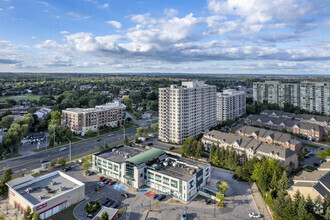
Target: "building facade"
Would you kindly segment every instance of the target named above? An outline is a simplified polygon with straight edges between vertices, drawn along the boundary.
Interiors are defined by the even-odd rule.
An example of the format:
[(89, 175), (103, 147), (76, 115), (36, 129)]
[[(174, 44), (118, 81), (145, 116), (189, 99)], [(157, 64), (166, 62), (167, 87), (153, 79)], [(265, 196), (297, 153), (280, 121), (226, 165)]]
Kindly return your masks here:
[(182, 86), (172, 85), (167, 88), (159, 88), (159, 138), (161, 141), (181, 144), (185, 139), (208, 131), (208, 129), (216, 125), (216, 86), (204, 84), (204, 82), (197, 81), (193, 82), (183, 82)]
[(264, 157), (268, 158), (272, 158), (280, 162), (283, 166), (287, 166), (292, 169), (296, 169), (298, 167), (299, 163), (297, 154), (293, 151), (279, 146), (269, 144), (256, 139), (243, 136), (240, 136), (236, 134), (226, 133), (215, 130), (213, 130), (203, 135), (202, 141), (209, 152), (212, 145), (218, 146), (225, 149), (232, 148), (242, 160), (245, 156), (249, 159), (252, 159), (254, 157), (260, 158)]
[(301, 104), (300, 108), (307, 110), (311, 112), (318, 112), (326, 115), (330, 115), (330, 82), (301, 82), (300, 86), (301, 94)]
[(82, 133), (82, 132), (86, 133), (88, 130), (97, 131), (97, 129), (101, 128), (105, 126), (110, 126), (115, 127), (121, 124), (125, 121), (125, 112), (126, 106), (116, 100), (115, 102), (97, 106), (94, 108), (89, 108), (85, 109), (79, 108), (69, 108), (62, 111), (62, 126), (69, 128), (76, 133)]
[(261, 102), (266, 101), (269, 103), (274, 103), (278, 104), (281, 108), (283, 108), (285, 103), (288, 103), (295, 106), (300, 106), (300, 87), (299, 83), (282, 83), (278, 81), (267, 81), (263, 82), (254, 82), (253, 85), (253, 98), (254, 102), (256, 102), (263, 103)]
[(330, 82), (312, 82), (290, 83), (284, 83), (277, 81), (267, 81), (263, 82), (257, 82), (253, 83), (253, 101), (261, 103), (264, 101), (268, 101), (268, 103), (277, 103), (283, 109), (285, 102), (311, 112), (317, 112), (326, 115), (330, 115)]
[(216, 100), (217, 108), (217, 120), (222, 122), (223, 121), (232, 120), (245, 114), (246, 112), (246, 93), (242, 91), (238, 91), (231, 89), (229, 89), (217, 94), (217, 102)]
[[(180, 158), (166, 154), (165, 151), (155, 148), (146, 151), (134, 152), (133, 154), (131, 147), (123, 146), (112, 148), (93, 155), (93, 169), (100, 173), (101, 173), (108, 177), (115, 179), (120, 182), (138, 189), (143, 186), (147, 186), (163, 193), (185, 201), (188, 201), (196, 195), (210, 180), (211, 166), (207, 164), (191, 160), (184, 158)], [(117, 170), (115, 171), (115, 166), (117, 166)]]
[(27, 207), (31, 208), (32, 213), (39, 213), (41, 219), (46, 219), (70, 206), (79, 202), (85, 199), (85, 184), (60, 171), (57, 171), (41, 176), (35, 178), (29, 175), (7, 182), (8, 189), (9, 204), (16, 209), (22, 214), (27, 211)]

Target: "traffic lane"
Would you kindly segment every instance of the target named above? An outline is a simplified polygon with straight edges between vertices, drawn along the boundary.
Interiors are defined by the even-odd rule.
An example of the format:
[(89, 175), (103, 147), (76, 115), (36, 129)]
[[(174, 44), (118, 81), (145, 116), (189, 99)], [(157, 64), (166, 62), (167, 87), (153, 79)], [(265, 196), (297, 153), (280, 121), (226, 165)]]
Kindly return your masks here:
[[(12, 168), (13, 172), (18, 171), (26, 172), (27, 171), (41, 167), (40, 166), (40, 160), (43, 159), (50, 160), (48, 161), (54, 160), (54, 161), (61, 157), (65, 158), (69, 158), (69, 148), (67, 144), (67, 151), (59, 151), (59, 148), (57, 148), (45, 151), (42, 151), (33, 155), (21, 158), (19, 157), (9, 161), (0, 161), (0, 167), (3, 167), (3, 170), (10, 168)], [(87, 152), (96, 148), (103, 145), (103, 141), (97, 141), (98, 137), (94, 139), (85, 141), (86, 142), (73, 143), (71, 148), (72, 156), (75, 156)], [(102, 137), (107, 144), (111, 144), (116, 142), (124, 138), (122, 133), (117, 133), (112, 136), (104, 136)], [(136, 130), (135, 128), (127, 131), (126, 134), (129, 137), (135, 135)], [(3, 171), (0, 174), (2, 176)]]

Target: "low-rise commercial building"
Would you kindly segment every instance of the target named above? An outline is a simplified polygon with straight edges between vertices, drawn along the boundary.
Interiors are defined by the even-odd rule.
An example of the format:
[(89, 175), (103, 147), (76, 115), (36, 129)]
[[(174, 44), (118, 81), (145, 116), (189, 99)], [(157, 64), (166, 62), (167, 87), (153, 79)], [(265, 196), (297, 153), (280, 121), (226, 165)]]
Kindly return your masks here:
[(217, 93), (217, 101), (216, 99), (217, 106), (217, 120), (222, 122), (223, 121), (232, 120), (237, 118), (245, 114), (246, 112), (246, 93), (242, 91), (238, 91), (231, 89), (227, 89), (220, 93)]
[(94, 108), (89, 108), (85, 109), (79, 108), (68, 108), (62, 111), (62, 126), (69, 128), (74, 132), (77, 133), (87, 132), (88, 130), (95, 131), (100, 128), (107, 126), (115, 127), (123, 123), (125, 119), (125, 112), (126, 106), (116, 100), (115, 102), (97, 106)]
[(127, 146), (120, 146), (115, 148), (109, 149), (93, 155), (93, 169), (111, 178), (114, 178), (122, 183), (138, 188), (144, 186), (148, 186), (154, 189), (182, 200), (188, 201), (196, 195), (210, 179), (210, 165), (208, 164), (195, 161), (170, 155), (167, 155), (165, 151), (155, 148), (145, 151), (138, 150)]
[(34, 178), (33, 176), (29, 175), (7, 182), (8, 189), (9, 204), (14, 207), (22, 214), (30, 207), (33, 213), (39, 213), (41, 219), (49, 218), (51, 216), (78, 202), (82, 201), (85, 197), (85, 184), (60, 171), (56, 171), (45, 175)]
[(300, 151), (302, 147), (302, 142), (295, 137), (289, 134), (276, 131), (268, 130), (261, 128), (254, 127), (250, 126), (244, 126), (240, 128), (238, 128), (235, 132), (235, 133), (241, 136), (251, 137), (258, 140), (265, 142), (269, 144), (275, 144), (285, 148), (287, 148), (297, 152), (301, 152)]
[(287, 166), (294, 169), (298, 167), (299, 163), (297, 154), (293, 151), (289, 149), (274, 145), (269, 144), (256, 139), (229, 133), (220, 132), (220, 131), (213, 130), (203, 135), (202, 142), (206, 145), (206, 150), (210, 150), (212, 144), (220, 147), (226, 149), (231, 148), (237, 152), (242, 160), (245, 156), (249, 159), (252, 159), (254, 157), (260, 158), (264, 157), (268, 158), (272, 158), (280, 162), (283, 166)]

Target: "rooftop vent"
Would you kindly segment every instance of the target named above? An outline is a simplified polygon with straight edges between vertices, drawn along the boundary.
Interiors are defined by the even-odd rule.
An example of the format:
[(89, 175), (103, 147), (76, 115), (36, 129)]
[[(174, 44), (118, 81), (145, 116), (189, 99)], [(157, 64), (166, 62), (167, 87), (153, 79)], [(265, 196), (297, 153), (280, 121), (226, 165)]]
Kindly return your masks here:
[(166, 168), (168, 164), (168, 162), (164, 161), (166, 162), (163, 162), (163, 164)]
[(51, 181), (50, 183), (52, 186), (56, 185), (56, 182), (55, 181)]
[(67, 190), (66, 189), (66, 187), (62, 186), (60, 186), (60, 190), (63, 191)]
[(32, 192), (33, 189), (30, 187), (26, 189), (25, 192), (29, 193)]

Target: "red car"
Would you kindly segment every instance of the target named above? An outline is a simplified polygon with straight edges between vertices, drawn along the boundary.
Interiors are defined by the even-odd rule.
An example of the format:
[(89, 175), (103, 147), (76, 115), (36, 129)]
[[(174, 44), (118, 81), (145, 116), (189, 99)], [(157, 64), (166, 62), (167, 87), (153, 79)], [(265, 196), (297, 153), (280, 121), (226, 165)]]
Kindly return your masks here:
[(104, 176), (100, 176), (99, 178), (99, 182), (100, 181), (105, 178)]
[(112, 185), (116, 183), (116, 181), (112, 180), (109, 182), (109, 185)]

